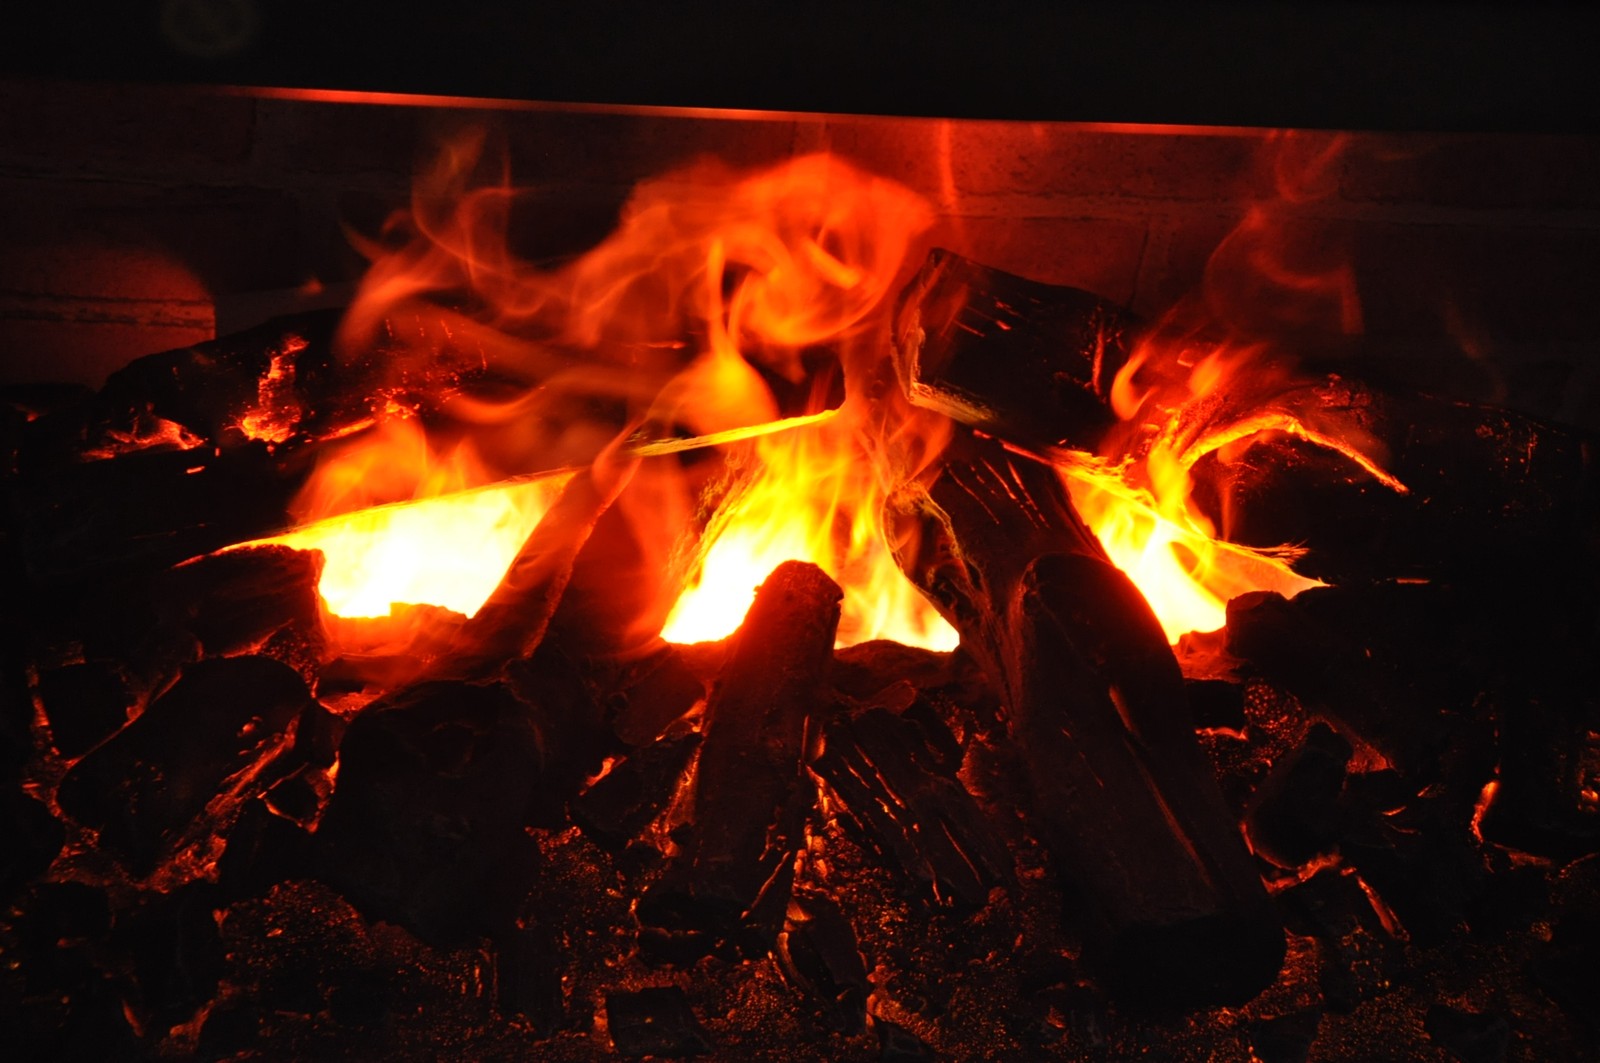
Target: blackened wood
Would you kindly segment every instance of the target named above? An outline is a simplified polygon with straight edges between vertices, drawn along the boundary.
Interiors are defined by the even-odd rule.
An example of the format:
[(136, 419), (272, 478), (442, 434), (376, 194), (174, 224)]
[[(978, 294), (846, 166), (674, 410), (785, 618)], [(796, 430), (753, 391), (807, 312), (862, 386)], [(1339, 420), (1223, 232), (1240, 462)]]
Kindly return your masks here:
[(674, 737), (665, 737), (617, 761), (608, 772), (572, 801), (570, 810), (573, 821), (589, 836), (606, 848), (621, 849), (637, 838), (642, 830), (665, 809), (700, 743), (699, 734), (690, 733)]
[[(1278, 434), (1252, 443), (1230, 463), (1210, 455), (1194, 465), (1194, 499), (1227, 539), (1250, 546), (1301, 545), (1309, 551), (1295, 566), (1302, 573), (1334, 582), (1479, 574), (1485, 558), (1513, 558), (1552, 551), (1577, 557), (1588, 533), (1585, 506), (1593, 478), (1584, 439), (1576, 432), (1513, 411), (1398, 390), (1383, 390), (1351, 379), (1333, 376), (1277, 395), (1269, 404), (1320, 431), (1361, 442), (1376, 463), (1408, 489), (1400, 494), (1339, 453), (1304, 440)], [(1222, 422), (1241, 411), (1213, 411)]]
[(110, 576), (160, 570), (193, 557), (279, 531), (291, 523), (287, 508), (299, 485), (299, 477), (286, 474), (263, 444), (254, 443), (223, 451), (146, 451), (109, 459), (76, 463), (14, 479), (7, 494), (7, 524), (25, 576), (37, 584), (80, 586)]
[(540, 739), (526, 707), (503, 685), (475, 685), (453, 681), (433, 681), (409, 687), (369, 705), (350, 724), (340, 748), (340, 768), (333, 794), (316, 835), (320, 874), (368, 916), (398, 922), (432, 945), (453, 947), (512, 926), (537, 865), (538, 852), (525, 828), (543, 756)]
[(905, 645), (889, 640), (871, 640), (836, 651), (832, 683), (838, 692), (858, 701), (869, 699), (895, 683), (904, 682), (919, 690), (946, 685), (954, 681), (958, 669), (953, 655)]
[(319, 552), (269, 545), (225, 551), (177, 566), (157, 579), (151, 593), (160, 606), (171, 612), (173, 621), (196, 635), (206, 656), (223, 656), (256, 649), (284, 628), (294, 628), (304, 640), (321, 641), (320, 601), (317, 589), (324, 562)]
[(867, 998), (872, 989), (853, 928), (838, 904), (817, 893), (792, 898), (773, 954), (784, 980), (813, 1002), (825, 1025), (851, 1036), (865, 1029)]
[(1000, 686), (1009, 716), (1009, 733), (1022, 758), (1042, 839), (1084, 902), (1090, 944), (1086, 954), (1107, 986), (1130, 999), (1192, 1005), (1244, 1001), (1271, 982), (1284, 955), (1284, 934), (1195, 736), (1177, 663), (1150, 608), (1077, 517), (1053, 469), (1013, 458), (998, 447), (964, 441), (929, 489), (906, 491), (895, 502), (900, 515), (920, 524), (920, 539), (900, 557), (902, 565), (961, 633), (963, 642)]
[(1471, 1012), (1436, 1002), (1428, 1007), (1422, 1024), (1430, 1040), (1464, 1063), (1502, 1063), (1507, 1057), (1512, 1037), (1512, 1026), (1504, 1016), (1490, 1012)]
[(1116, 422), (1108, 401), (1112, 382), (1128, 358), (1132, 335), (1139, 325), (1128, 311), (1080, 289), (1037, 282), (984, 266), (943, 249), (934, 249), (916, 278), (902, 292), (895, 322), (896, 364), (910, 401), (1010, 441), (1042, 447), (1060, 444), (1092, 452), (1107, 428)]
[(126, 727), (78, 761), (64, 777), (56, 797), (61, 808), (78, 821), (100, 831), (100, 843), (139, 875), (150, 872), (166, 845), (195, 820), (228, 777), (250, 765), (267, 745), (285, 730), (310, 699), (303, 680), (286, 666), (266, 658), (246, 656), (197, 662), (185, 668), (177, 683)]
[(564, 961), (551, 930), (545, 926), (516, 927), (497, 936), (494, 943), (495, 995), (497, 1009), (502, 1015), (518, 1017), (532, 1026), (536, 1036), (545, 1037), (552, 1035), (561, 1023), (564, 1007)]
[(812, 795), (804, 775), (809, 719), (828, 705), (826, 688), (843, 592), (821, 569), (809, 563), (784, 562), (765, 580), (733, 641), (728, 658), (707, 704), (705, 729), (692, 796), (692, 821), (661, 879), (650, 887), (637, 906), (644, 943), (683, 955), (707, 952), (730, 940), (752, 951), (765, 951), (781, 921)]
[(936, 902), (977, 909), (987, 902), (990, 890), (1011, 878), (1011, 859), (992, 826), (959, 781), (938, 767), (938, 754), (927, 745), (917, 725), (876, 708), (851, 718), (838, 719), (826, 727), (822, 750), (811, 766), (835, 797), (840, 811), (888, 862), (916, 885), (919, 893)]
[(544, 637), (569, 582), (575, 560), (597, 523), (632, 475), (635, 463), (615, 465), (598, 463), (574, 474), (521, 548), (497, 588), (480, 609), (455, 633), (450, 646), (431, 670), (439, 677), (468, 677), (489, 674), (510, 659), (532, 654)]
[(0, 899), (8, 899), (32, 880), (45, 872), (62, 848), (65, 838), (64, 828), (44, 803), (21, 791), (8, 788), (0, 793)]
[(136, 908), (117, 912), (111, 944), (131, 957), (136, 991), (132, 1002), (144, 1021), (158, 1029), (166, 1029), (193, 1016), (199, 1008), (214, 999), (226, 962), (215, 910), (222, 902), (215, 884), (197, 880), (166, 893), (149, 894)]
[(1336, 844), (1339, 832), (1339, 798), (1352, 752), (1350, 744), (1325, 723), (1314, 723), (1300, 744), (1277, 760), (1257, 790), (1247, 811), (1246, 828), (1254, 851), (1282, 867), (1296, 867), (1329, 850)]
[(705, 685), (689, 667), (676, 646), (664, 645), (631, 668), (608, 700), (611, 729), (619, 741), (632, 748), (642, 747), (652, 742), (706, 697)]
[(277, 883), (305, 876), (311, 872), (312, 836), (297, 824), (273, 811), (263, 798), (257, 797), (245, 802), (228, 833), (225, 847), (217, 862), (217, 883), (228, 901), (263, 895)]

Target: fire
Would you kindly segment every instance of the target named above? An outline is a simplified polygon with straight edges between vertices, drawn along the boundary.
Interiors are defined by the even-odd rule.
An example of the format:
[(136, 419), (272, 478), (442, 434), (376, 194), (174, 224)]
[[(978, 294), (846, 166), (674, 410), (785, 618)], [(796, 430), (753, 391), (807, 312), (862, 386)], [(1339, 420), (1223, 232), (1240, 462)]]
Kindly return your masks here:
[[(486, 370), (528, 386), (510, 400), (441, 395), (442, 414), (472, 425), (468, 443), (441, 454), (412, 419), (389, 419), (320, 466), (297, 507), (310, 524), (272, 541), (325, 552), (322, 594), (334, 616), (382, 616), (398, 603), (431, 603), (472, 615), (489, 595), (560, 487), (555, 478), (498, 489), (493, 482), (534, 468), (575, 467), (631, 432), (668, 439), (688, 432), (715, 445), (728, 470), (697, 505), (699, 487), (684, 477), (676, 504), (661, 506), (663, 475), (654, 475), (648, 512), (630, 512), (627, 493), (617, 502), (632, 521), (658, 525), (682, 520), (678, 547), (660, 560), (687, 590), (661, 610), (669, 640), (692, 641), (721, 638), (738, 626), (755, 588), (777, 564), (794, 558), (818, 563), (847, 589), (840, 643), (883, 637), (940, 648), (952, 648), (957, 637), (896, 567), (879, 519), (884, 497), (934, 453), (946, 429), (937, 419), (913, 417), (892, 387), (868, 395), (887, 348), (887, 317), (877, 312), (896, 287), (914, 240), (932, 221), (931, 209), (916, 194), (828, 155), (804, 156), (746, 175), (706, 161), (639, 186), (611, 237), (569, 265), (546, 271), (515, 255), (507, 239), (506, 219), (519, 193), (503, 178), (481, 184), (483, 139), (471, 136), (450, 146), (380, 241), (366, 246), (374, 260), (340, 333), (346, 351), (366, 350), (396, 313), (413, 311), (438, 329), (403, 341), (393, 370), (400, 378), (434, 355), (442, 339), (483, 353)], [(784, 431), (727, 444), (786, 417)], [(832, 405), (841, 389), (846, 397), (832, 416), (803, 419)]]
[(484, 470), (467, 443), (445, 454), (434, 453), (414, 420), (385, 420), (372, 434), (349, 443), (322, 467), (300, 504), (306, 513), (334, 513), (267, 541), (297, 549), (321, 550), (326, 558), (319, 590), (331, 614), (349, 618), (388, 616), (398, 604), (434, 604), (471, 616), (477, 611), (499, 583), (518, 550), (554, 500), (567, 476), (560, 474), (507, 485), (483, 487)]

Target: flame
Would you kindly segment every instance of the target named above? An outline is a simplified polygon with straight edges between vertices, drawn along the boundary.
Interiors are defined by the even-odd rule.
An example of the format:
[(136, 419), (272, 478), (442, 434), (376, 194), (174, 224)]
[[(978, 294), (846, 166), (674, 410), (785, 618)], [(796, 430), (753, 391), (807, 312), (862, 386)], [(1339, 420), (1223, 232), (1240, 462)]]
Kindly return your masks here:
[(1249, 590), (1272, 590), (1289, 597), (1321, 582), (1300, 576), (1290, 566), (1304, 552), (1290, 544), (1263, 551), (1228, 543), (1191, 497), (1193, 467), (1213, 453), (1225, 461), (1278, 432), (1342, 453), (1378, 482), (1402, 494), (1407, 487), (1382, 468), (1383, 447), (1355, 424), (1315, 408), (1316, 394), (1295, 372), (1290, 338), (1313, 321), (1325, 332), (1360, 332), (1361, 314), (1352, 271), (1341, 251), (1290, 240), (1292, 207), (1336, 191), (1337, 166), (1344, 138), (1290, 133), (1269, 138), (1263, 160), (1270, 168), (1279, 197), (1253, 206), (1211, 256), (1199, 293), (1168, 311), (1142, 338), (1114, 379), (1109, 398), (1121, 424), (1103, 441), (1100, 454), (1064, 453), (1053, 455), (1077, 507), (1110, 556), (1141, 589), (1173, 642), (1186, 633), (1216, 630), (1225, 624), (1226, 601)]
[(559, 475), (501, 486), (481, 487), (486, 475), (470, 444), (464, 442), (446, 454), (435, 453), (414, 420), (383, 421), (376, 430), (347, 444), (323, 465), (296, 504), (306, 513), (334, 513), (264, 542), (300, 549), (322, 551), (325, 559), (319, 590), (330, 613), (347, 618), (390, 616), (396, 606), (427, 603), (469, 615), (475, 614), (500, 582), (516, 553), (553, 502), (567, 476)]
[[(554, 269), (539, 268), (513, 249), (508, 217), (525, 196), (485, 155), (485, 137), (475, 133), (453, 142), (418, 183), (410, 206), (362, 248), (374, 259), (336, 341), (345, 357), (359, 357), (379, 343), (392, 353), (395, 380), (425, 379), (442, 346), (479, 355), (486, 374), (518, 388), (509, 399), (442, 389), (425, 431), (399, 410), (322, 462), (295, 506), (306, 525), (270, 541), (325, 552), (322, 596), (336, 617), (384, 616), (400, 603), (431, 603), (472, 615), (486, 600), (561, 485), (555, 477), (501, 489), (494, 482), (532, 469), (578, 466), (630, 433), (715, 439), (726, 470), (709, 485), (689, 474), (643, 476), (616, 502), (642, 545), (675, 540), (640, 567), (670, 571), (655, 622), (670, 640), (719, 639), (737, 627), (756, 587), (779, 562), (794, 559), (816, 562), (846, 588), (841, 644), (882, 637), (947, 649), (957, 637), (895, 566), (880, 520), (883, 499), (942, 445), (946, 425), (936, 418), (912, 414), (894, 388), (881, 386), (888, 322), (877, 312), (897, 286), (914, 239), (932, 222), (931, 208), (912, 192), (823, 153), (743, 174), (706, 160), (637, 187), (615, 231), (587, 254)], [(441, 421), (463, 427), (465, 442), (439, 443)], [(783, 433), (739, 439), (786, 417)], [(834, 415), (804, 420), (833, 406), (841, 387), (846, 397)], [(280, 368), (261, 385), (264, 410)], [(397, 331), (397, 318), (421, 324)]]

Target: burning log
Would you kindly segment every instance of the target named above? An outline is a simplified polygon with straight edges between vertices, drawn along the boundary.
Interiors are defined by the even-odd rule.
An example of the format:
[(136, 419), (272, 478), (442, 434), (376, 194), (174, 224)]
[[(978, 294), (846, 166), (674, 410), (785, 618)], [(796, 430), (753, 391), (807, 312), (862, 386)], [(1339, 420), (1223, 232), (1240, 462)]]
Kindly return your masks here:
[(815, 565), (788, 561), (776, 568), (758, 591), (709, 700), (692, 801), (693, 819), (663, 875), (641, 898), (637, 907), (642, 942), (663, 955), (688, 958), (729, 943), (754, 954), (766, 951), (783, 916), (812, 793), (803, 776), (812, 716), (828, 705), (826, 687), (842, 599), (842, 590)]
[(1079, 520), (1052, 470), (1013, 459), (997, 447), (973, 445), (966, 453), (952, 454), (932, 487), (905, 492), (897, 502), (902, 513), (923, 525), (918, 547), (901, 557), (902, 566), (948, 617), (1003, 692), (1009, 715), (1009, 731), (1026, 771), (1042, 838), (1085, 904), (1090, 958), (1109, 987), (1138, 1000), (1191, 1004), (1244, 1001), (1271, 981), (1284, 957), (1284, 934), (1196, 740), (1177, 663), (1156, 619), (1133, 584), (1107, 560), (1098, 542)]
[(1091, 452), (1116, 419), (1109, 407), (1110, 386), (1127, 359), (1137, 321), (1127, 310), (1080, 289), (1037, 282), (985, 266), (943, 249), (933, 249), (919, 273), (901, 295), (895, 326), (897, 368), (910, 401), (983, 431), (1034, 446), (1064, 445)]
[(822, 750), (811, 766), (836, 798), (845, 816), (868, 838), (869, 843), (934, 900), (978, 909), (987, 902), (990, 889), (1011, 878), (1011, 858), (973, 799), (955, 778), (938, 767), (938, 756), (922, 738), (916, 725), (879, 708), (854, 717), (836, 720), (826, 728)]
[(56, 797), (61, 808), (81, 823), (99, 830), (101, 844), (118, 855), (136, 875), (149, 874), (166, 847), (197, 819), (227, 778), (256, 762), (264, 749), (284, 732), (310, 699), (303, 680), (287, 666), (267, 658), (247, 656), (197, 662), (186, 668), (176, 684), (122, 730), (79, 760), (63, 779)]
[(598, 522), (633, 473), (634, 463), (613, 466), (603, 461), (573, 475), (520, 550), (495, 592), (456, 633), (451, 646), (431, 670), (437, 676), (470, 677), (489, 673), (511, 659), (529, 656), (543, 639), (571, 577), (576, 558)]

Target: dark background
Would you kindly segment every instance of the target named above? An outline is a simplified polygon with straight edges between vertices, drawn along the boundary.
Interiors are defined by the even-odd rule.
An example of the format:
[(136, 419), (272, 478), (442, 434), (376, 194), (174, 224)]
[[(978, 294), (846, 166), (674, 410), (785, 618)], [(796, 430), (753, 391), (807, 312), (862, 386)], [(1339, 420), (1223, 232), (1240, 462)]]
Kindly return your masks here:
[(974, 2), (620, 3), (599, 1), (577, 6), (483, 0), (391, 5), (302, 0), (126, 0), (117, 4), (15, 0), (0, 17), (0, 74), (58, 79), (270, 85), (585, 102), (905, 115), (1402, 130), (1600, 132), (1599, 14), (1578, 3), (1337, 3)]

